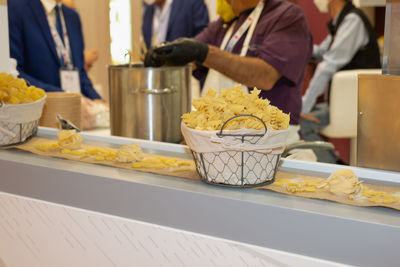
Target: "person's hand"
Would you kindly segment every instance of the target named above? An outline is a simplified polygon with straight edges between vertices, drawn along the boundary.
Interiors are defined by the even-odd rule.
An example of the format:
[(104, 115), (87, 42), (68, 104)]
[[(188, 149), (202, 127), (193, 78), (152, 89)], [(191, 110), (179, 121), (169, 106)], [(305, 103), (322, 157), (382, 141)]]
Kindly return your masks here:
[(320, 124), (321, 121), (316, 117), (310, 114), (302, 113), (301, 112), (300, 116), (303, 120), (304, 119), (315, 122), (315, 123)]
[(144, 66), (147, 67), (160, 67), (165, 64), (165, 62), (160, 60), (156, 58), (157, 55), (154, 51), (154, 49), (157, 47), (151, 47), (147, 52), (144, 59)]
[(98, 104), (104, 105), (107, 109), (108, 111), (109, 109), (109, 103), (101, 99), (94, 99), (93, 101)]
[(97, 61), (98, 57), (99, 57), (99, 53), (97, 49), (93, 49), (91, 50), (85, 50), (84, 53), (84, 57), (85, 69), (88, 70), (90, 69), (95, 61)]
[(202, 42), (193, 39), (185, 38), (180, 38), (172, 42), (164, 43), (150, 49), (146, 55), (144, 63), (146, 67), (158, 67), (163, 65), (176, 66), (184, 65), (191, 62), (195, 61), (201, 63), (205, 60), (209, 50), (208, 45)]
[(94, 104), (94, 103), (95, 102), (90, 99), (82, 96), (81, 101), (81, 128), (84, 130), (89, 130), (94, 128), (96, 124), (96, 118), (92, 114), (90, 111)]

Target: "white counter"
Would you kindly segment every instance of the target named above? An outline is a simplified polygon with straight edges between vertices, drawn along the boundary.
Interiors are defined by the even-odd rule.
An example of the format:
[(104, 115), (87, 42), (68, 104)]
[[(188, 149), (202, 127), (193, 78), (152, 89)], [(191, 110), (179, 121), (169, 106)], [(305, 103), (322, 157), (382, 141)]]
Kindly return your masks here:
[[(225, 188), (208, 185), (198, 181), (59, 159), (43, 157), (16, 150), (0, 151), (0, 165), (1, 171), (0, 192), (0, 258), (9, 266), (28, 266), (20, 256), (22, 252), (33, 266), (247, 266), (309, 266), (329, 266), (341, 264), (364, 266), (398, 266), (399, 259), (398, 244), (400, 237), (400, 212), (385, 208), (372, 208), (354, 207), (327, 201), (301, 198), (263, 190)], [(185, 146), (124, 138), (84, 135), (84, 140), (90, 143), (113, 146), (136, 141), (146, 152), (183, 157), (191, 157)], [(284, 171), (318, 175), (326, 177), (334, 170), (343, 166), (284, 160), (280, 168)], [(355, 168), (356, 172), (365, 182), (400, 186), (400, 173)], [(55, 136), (55, 130), (40, 129), (39, 136)]]

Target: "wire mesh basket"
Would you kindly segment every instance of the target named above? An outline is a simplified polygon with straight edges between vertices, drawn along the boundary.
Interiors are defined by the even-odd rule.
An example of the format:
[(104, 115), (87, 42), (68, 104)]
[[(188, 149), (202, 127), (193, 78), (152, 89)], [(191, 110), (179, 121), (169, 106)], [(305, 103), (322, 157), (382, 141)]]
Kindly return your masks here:
[[(200, 153), (192, 150), (197, 170), (202, 180), (207, 183), (224, 186), (237, 187), (254, 187), (269, 184), (273, 182), (281, 154), (264, 153), (253, 151), (240, 151), (236, 150), (216, 152), (208, 152)], [(224, 123), (220, 131), (216, 134), (218, 138), (229, 138), (234, 141), (244, 144), (255, 145), (259, 144), (260, 140), (267, 134), (267, 127), (264, 121), (257, 117), (252, 115), (239, 115), (231, 118)], [(230, 121), (240, 117), (246, 116), (253, 117), (261, 121), (266, 131), (262, 134), (240, 134), (224, 133), (224, 128)]]
[(36, 134), (38, 128), (39, 120), (23, 123), (16, 123), (0, 122), (0, 146), (4, 146), (8, 145), (21, 143), (25, 141), (30, 137)]
[(0, 103), (0, 146), (12, 145), (24, 142), (37, 133), (40, 118), (42, 113), (43, 107), (46, 97), (44, 97), (34, 102), (23, 104), (4, 104)]

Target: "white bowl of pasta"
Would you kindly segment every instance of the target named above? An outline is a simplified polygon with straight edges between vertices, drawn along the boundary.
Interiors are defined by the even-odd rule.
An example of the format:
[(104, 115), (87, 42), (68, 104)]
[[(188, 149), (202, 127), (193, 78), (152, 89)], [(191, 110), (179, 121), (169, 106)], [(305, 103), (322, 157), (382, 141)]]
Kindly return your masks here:
[(0, 73), (0, 142), (0, 146), (3, 146), (20, 143), (25, 141), (37, 132), (38, 125), (46, 98), (44, 90), (32, 86), (28, 86), (23, 79), (14, 78), (12, 75), (4, 73)]
[(207, 183), (221, 185), (240, 187), (250, 187), (268, 184), (273, 182), (280, 157), (285, 148), (288, 132), (289, 116), (270, 104), (268, 100), (258, 99), (258, 90), (251, 93), (243, 92), (237, 87), (221, 90), (221, 94), (217, 96), (215, 91), (210, 91), (203, 97), (193, 101), (195, 110), (182, 116), (181, 130), (187, 144), (192, 151), (196, 164), (197, 170), (202, 180)]
[(21, 104), (5, 104), (0, 107), (0, 146), (22, 143), (35, 134), (36, 134), (46, 97), (46, 95), (40, 99), (36, 101), (31, 103)]

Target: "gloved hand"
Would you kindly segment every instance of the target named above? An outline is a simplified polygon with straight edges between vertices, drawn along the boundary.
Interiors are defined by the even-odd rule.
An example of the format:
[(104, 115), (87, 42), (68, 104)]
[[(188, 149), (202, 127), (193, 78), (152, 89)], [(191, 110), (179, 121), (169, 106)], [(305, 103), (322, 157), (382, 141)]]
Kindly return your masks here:
[(156, 59), (156, 55), (157, 55), (154, 51), (154, 49), (158, 47), (152, 47), (147, 51), (147, 52), (145, 56), (144, 62), (144, 66), (147, 67), (160, 67), (165, 64), (165, 62), (158, 59)]
[(175, 66), (184, 65), (190, 62), (197, 61), (195, 62), (201, 63), (204, 61), (208, 53), (208, 45), (204, 43), (197, 41), (193, 39), (185, 38), (180, 38), (172, 42), (164, 43), (150, 49), (146, 55), (144, 63), (146, 67), (159, 67), (163, 65)]

